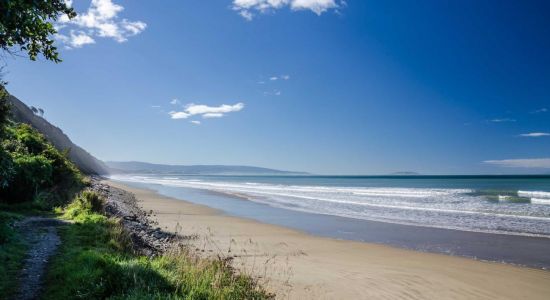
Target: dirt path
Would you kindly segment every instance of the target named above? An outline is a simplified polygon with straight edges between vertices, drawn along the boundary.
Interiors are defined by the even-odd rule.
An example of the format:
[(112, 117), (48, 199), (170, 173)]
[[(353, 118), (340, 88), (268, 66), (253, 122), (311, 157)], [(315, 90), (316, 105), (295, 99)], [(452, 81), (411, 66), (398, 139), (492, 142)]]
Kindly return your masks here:
[(16, 224), (25, 240), (29, 244), (29, 248), (23, 268), (19, 276), (19, 280), (20, 284), (18, 293), (16, 295), (15, 299), (37, 299), (42, 291), (43, 282), (43, 278), (49, 259), (55, 252), (61, 243), (60, 238), (57, 232), (57, 227), (67, 224), (66, 222), (54, 218), (36, 217), (29, 217)]

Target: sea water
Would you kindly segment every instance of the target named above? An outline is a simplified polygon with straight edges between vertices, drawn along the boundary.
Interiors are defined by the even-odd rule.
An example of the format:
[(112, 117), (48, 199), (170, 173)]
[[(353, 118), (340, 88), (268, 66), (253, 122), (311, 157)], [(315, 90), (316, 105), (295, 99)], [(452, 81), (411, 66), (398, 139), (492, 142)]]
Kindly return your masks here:
[(222, 193), (228, 197), (245, 199), (251, 203), (257, 203), (280, 210), (295, 211), (313, 214), (406, 225), (467, 231), (550, 238), (550, 176), (235, 176), (200, 176), (167, 174), (127, 174), (125, 175), (111, 175), (112, 179), (130, 183), (136, 183), (149, 187), (161, 186), (184, 190)]

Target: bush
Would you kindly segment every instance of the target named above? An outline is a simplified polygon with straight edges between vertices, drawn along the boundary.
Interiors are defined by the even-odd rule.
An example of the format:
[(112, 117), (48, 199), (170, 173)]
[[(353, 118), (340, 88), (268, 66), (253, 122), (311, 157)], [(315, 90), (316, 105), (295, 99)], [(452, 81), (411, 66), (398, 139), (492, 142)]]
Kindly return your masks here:
[(12, 179), (15, 174), (15, 172), (13, 162), (11, 157), (8, 152), (7, 152), (3, 149), (0, 146), (0, 190), (7, 188), (9, 183)]
[(78, 218), (80, 216), (84, 216), (88, 215), (92, 213), (99, 213), (103, 211), (104, 201), (98, 194), (92, 191), (84, 191), (79, 195), (78, 195), (72, 203), (67, 206), (64, 216), (70, 219)]
[(38, 132), (27, 124), (9, 125), (5, 133), (5, 138), (0, 145), (0, 162), (2, 179), (0, 181), (0, 201), (11, 203), (34, 201), (40, 202), (42, 206), (49, 206), (59, 205), (72, 198), (74, 192), (82, 187), (82, 176), (76, 167), (67, 157), (67, 153), (61, 153)]

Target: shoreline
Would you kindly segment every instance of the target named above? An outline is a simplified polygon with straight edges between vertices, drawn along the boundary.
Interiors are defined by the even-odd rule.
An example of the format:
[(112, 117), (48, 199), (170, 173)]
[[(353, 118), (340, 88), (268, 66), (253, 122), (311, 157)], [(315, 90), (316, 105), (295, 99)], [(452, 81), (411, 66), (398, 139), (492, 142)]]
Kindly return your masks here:
[(304, 299), (363, 298), (396, 298), (400, 297), (438, 299), (446, 298), (507, 299), (545, 299), (550, 292), (550, 272), (500, 263), (488, 262), (459, 257), (396, 248), (391, 246), (314, 236), (300, 231), (244, 218), (225, 215), (220, 210), (164, 196), (150, 190), (131, 187), (121, 183), (108, 180), (109, 185), (120, 188), (135, 194), (139, 206), (145, 211), (153, 211), (152, 219), (164, 230), (186, 234), (197, 234), (198, 238), (191, 242), (195, 250), (210, 255), (224, 255), (230, 257), (238, 270), (260, 277), (267, 287), (277, 293), (279, 298)]

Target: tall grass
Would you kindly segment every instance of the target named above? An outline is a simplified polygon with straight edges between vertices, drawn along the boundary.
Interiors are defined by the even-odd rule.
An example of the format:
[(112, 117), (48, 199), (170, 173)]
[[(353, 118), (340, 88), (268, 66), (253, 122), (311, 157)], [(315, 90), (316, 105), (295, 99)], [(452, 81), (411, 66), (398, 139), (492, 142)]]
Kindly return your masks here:
[(130, 240), (119, 222), (101, 215), (99, 205), (102, 201), (94, 193), (86, 192), (75, 199), (63, 212), (63, 218), (73, 220), (73, 224), (61, 229), (63, 243), (58, 254), (53, 260), (47, 277), (45, 299), (218, 299), (270, 299), (274, 297), (261, 288), (252, 277), (235, 274), (228, 261), (221, 259), (206, 259), (195, 256), (184, 247), (176, 248), (164, 255), (153, 258), (135, 255), (131, 249)]

